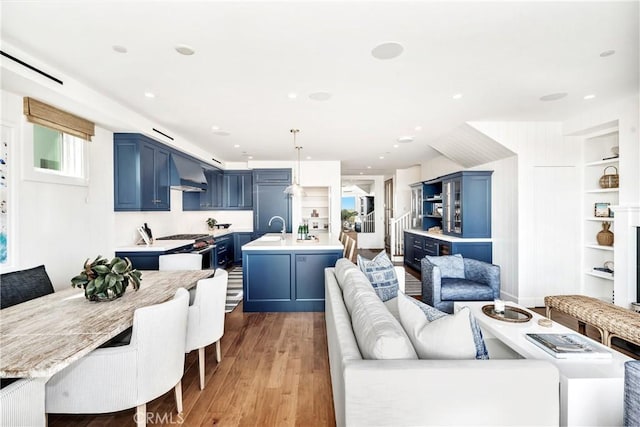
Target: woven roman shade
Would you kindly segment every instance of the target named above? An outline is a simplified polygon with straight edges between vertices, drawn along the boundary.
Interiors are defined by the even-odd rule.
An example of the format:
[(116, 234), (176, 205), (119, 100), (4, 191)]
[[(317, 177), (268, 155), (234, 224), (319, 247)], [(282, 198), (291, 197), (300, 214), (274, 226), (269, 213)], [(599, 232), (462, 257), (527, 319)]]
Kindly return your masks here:
[(24, 113), (28, 121), (32, 123), (48, 127), (90, 141), (92, 136), (95, 135), (95, 126), (93, 122), (87, 120), (44, 103), (29, 97), (24, 97), (23, 101)]

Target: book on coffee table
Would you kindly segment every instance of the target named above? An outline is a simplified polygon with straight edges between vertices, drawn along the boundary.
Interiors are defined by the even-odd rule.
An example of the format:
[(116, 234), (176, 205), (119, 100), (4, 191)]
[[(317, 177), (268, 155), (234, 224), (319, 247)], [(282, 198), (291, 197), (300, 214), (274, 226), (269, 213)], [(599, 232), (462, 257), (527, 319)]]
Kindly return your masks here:
[(607, 349), (589, 342), (586, 338), (578, 334), (554, 333), (527, 333), (526, 338), (533, 343), (553, 356), (560, 359), (581, 358), (611, 358), (611, 351)]

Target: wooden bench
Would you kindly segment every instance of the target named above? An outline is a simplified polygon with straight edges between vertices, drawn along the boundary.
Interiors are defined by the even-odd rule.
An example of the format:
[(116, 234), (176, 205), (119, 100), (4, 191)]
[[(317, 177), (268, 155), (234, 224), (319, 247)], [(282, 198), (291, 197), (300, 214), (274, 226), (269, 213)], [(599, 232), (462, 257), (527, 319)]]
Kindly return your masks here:
[(564, 313), (577, 319), (580, 333), (585, 335), (585, 323), (593, 326), (600, 332), (602, 344), (611, 347), (611, 339), (616, 337), (640, 346), (640, 314), (628, 309), (590, 297), (581, 295), (557, 295), (545, 297), (546, 315), (551, 320), (551, 309)]

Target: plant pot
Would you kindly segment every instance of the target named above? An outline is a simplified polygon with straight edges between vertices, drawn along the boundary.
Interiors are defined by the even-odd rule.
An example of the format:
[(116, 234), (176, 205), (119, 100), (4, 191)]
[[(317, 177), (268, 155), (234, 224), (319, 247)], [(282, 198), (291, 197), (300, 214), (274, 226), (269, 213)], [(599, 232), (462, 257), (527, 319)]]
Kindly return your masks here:
[(602, 230), (597, 233), (596, 238), (599, 245), (606, 246), (612, 246), (614, 242), (614, 233), (609, 230), (611, 224), (608, 222), (602, 222)]

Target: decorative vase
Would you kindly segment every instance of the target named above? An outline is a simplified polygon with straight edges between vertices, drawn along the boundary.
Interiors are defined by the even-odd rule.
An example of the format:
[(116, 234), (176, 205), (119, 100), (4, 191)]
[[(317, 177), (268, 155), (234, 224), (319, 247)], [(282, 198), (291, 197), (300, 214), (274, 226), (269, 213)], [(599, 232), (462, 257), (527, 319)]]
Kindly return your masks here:
[(606, 246), (612, 246), (614, 242), (614, 233), (609, 230), (611, 223), (606, 221), (602, 223), (602, 230), (597, 233), (596, 238), (599, 245)]

